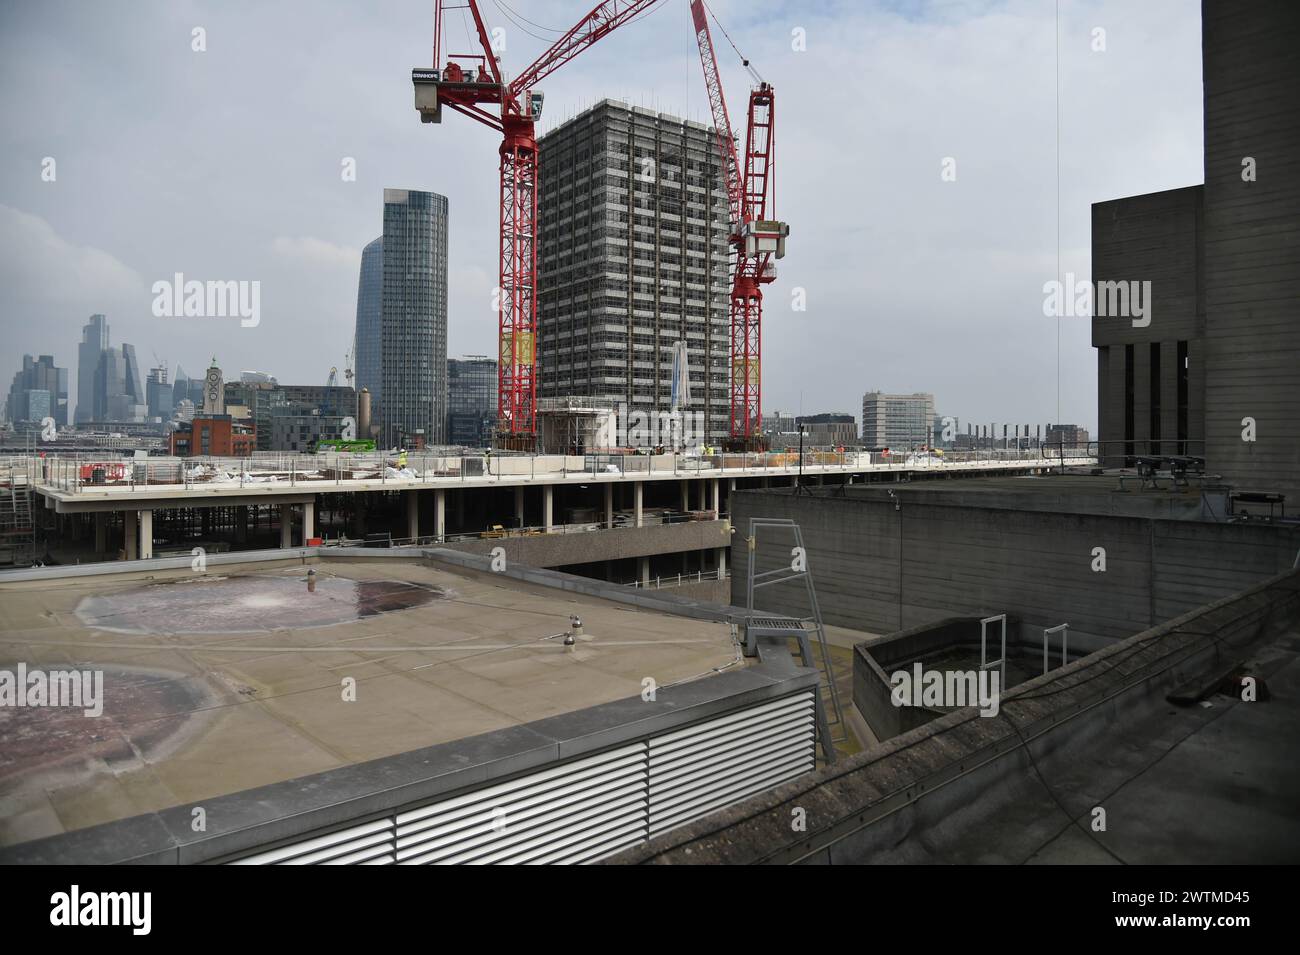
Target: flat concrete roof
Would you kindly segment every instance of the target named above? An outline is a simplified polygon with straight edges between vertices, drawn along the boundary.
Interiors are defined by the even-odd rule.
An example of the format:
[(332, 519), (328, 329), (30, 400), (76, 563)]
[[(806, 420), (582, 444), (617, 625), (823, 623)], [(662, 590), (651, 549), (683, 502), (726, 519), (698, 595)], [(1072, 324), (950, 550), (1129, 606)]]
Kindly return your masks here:
[[(1203, 487), (1197, 480), (1188, 487), (1171, 488), (1169, 480), (1162, 478), (1159, 489), (1141, 488), (1136, 473), (1110, 471), (1094, 473), (1079, 469), (1039, 474), (965, 476), (961, 481), (950, 481), (931, 473), (917, 476), (922, 480), (906, 480), (894, 483), (872, 483), (849, 485), (843, 489), (811, 487), (807, 490), (820, 497), (839, 493), (851, 499), (877, 501), (896, 498), (905, 502), (1018, 510), (1199, 520), (1204, 512)], [(1220, 503), (1210, 502), (1218, 519), (1224, 518)], [(767, 493), (771, 491), (746, 489), (745, 493)]]
[[(801, 474), (796, 451), (771, 452), (772, 457), (783, 462), (780, 466), (742, 466), (744, 455), (722, 455), (717, 467), (709, 460), (685, 459), (674, 462), (646, 456), (627, 455), (618, 471), (565, 470), (564, 456), (545, 456), (550, 463), (541, 470), (522, 469), (516, 472), (500, 473), (510, 459), (494, 459), (492, 466), (497, 473), (455, 476), (414, 470), (406, 477), (329, 478), (323, 463), (315, 471), (283, 472), (274, 479), (246, 482), (237, 478), (170, 483), (133, 484), (126, 480), (102, 485), (79, 484), (53, 462), (55, 472), (50, 480), (36, 479), (32, 488), (58, 513), (175, 507), (221, 506), (236, 503), (298, 503), (314, 495), (435, 489), (544, 486), (738, 478), (791, 478)], [(1037, 458), (960, 461), (937, 459), (868, 463), (869, 453), (848, 452), (843, 462), (818, 462), (809, 451), (801, 471), (806, 480), (820, 476), (848, 475), (880, 477), (890, 475), (1014, 473), (1050, 467), (1052, 462)], [(62, 462), (67, 467), (80, 462)]]
[[(1294, 746), (1300, 719), (1300, 574), (1292, 571), (1139, 633), (1007, 692), (995, 717), (983, 718), (972, 709), (949, 713), (847, 759), (628, 850), (608, 862), (730, 864), (768, 862), (976, 864), (1062, 863), (1197, 864), (1294, 864), (1300, 857), (1300, 773)], [(1246, 674), (1258, 680), (1256, 700), (1244, 701), (1235, 680)], [(804, 809), (810, 827), (803, 833), (791, 831), (788, 820), (794, 806)], [(1105, 830), (1092, 828), (1098, 806), (1106, 811)]]
[[(223, 565), (206, 574), (182, 570), (0, 584), (0, 669), (102, 670), (104, 714), (93, 718), (71, 708), (0, 706), (0, 846), (202, 800), (517, 725), (640, 694), (647, 677), (661, 687), (743, 664), (726, 623), (677, 616), (471, 570), (418, 561), (356, 559), (316, 562), (316, 591), (309, 593), (302, 561)], [(584, 632), (572, 648), (563, 645), (571, 613), (580, 616)], [(344, 700), (344, 678), (355, 679), (355, 701)]]

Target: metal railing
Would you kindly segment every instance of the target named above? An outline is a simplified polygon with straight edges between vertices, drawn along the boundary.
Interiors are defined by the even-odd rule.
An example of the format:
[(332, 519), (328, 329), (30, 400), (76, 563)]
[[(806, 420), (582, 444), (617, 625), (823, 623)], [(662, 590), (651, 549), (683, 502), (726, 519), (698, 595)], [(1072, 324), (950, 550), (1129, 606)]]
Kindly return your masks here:
[(14, 466), (25, 468), (35, 482), (55, 490), (71, 492), (171, 488), (188, 490), (263, 487), (291, 488), (353, 485), (371, 487), (453, 486), (471, 481), (509, 483), (561, 479), (651, 479), (778, 475), (876, 471), (957, 470), (1040, 463), (1050, 465), (1084, 462), (1096, 456), (1090, 447), (1045, 446), (1033, 448), (938, 452), (934, 451), (881, 452), (810, 448), (803, 450), (712, 454), (708, 455), (592, 453), (577, 455), (473, 455), (415, 452), (405, 454), (329, 452), (318, 454), (261, 452), (245, 457), (204, 456), (183, 458), (162, 456), (129, 458), (88, 451), (39, 457), (13, 456)]
[(689, 573), (666, 576), (657, 575), (651, 580), (638, 579), (622, 584), (627, 587), (645, 589), (669, 589), (683, 586), (701, 583), (706, 580), (713, 581), (722, 581), (730, 579), (731, 575), (728, 571), (720, 568), (711, 572), (698, 571), (693, 575)]

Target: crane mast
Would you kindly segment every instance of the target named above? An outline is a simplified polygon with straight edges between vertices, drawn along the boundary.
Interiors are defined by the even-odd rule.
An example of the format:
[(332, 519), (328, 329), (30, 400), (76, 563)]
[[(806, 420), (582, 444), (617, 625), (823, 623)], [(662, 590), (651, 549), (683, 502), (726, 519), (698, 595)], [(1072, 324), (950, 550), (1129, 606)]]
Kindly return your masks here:
[[(423, 122), (440, 123), (443, 105), (503, 134), (500, 148), (499, 277), (498, 446), (531, 451), (536, 441), (537, 223), (538, 153), (534, 127), (541, 114), (543, 98), (539, 85), (544, 78), (585, 49), (662, 0), (607, 0), (594, 8), (509, 84), (503, 78), (476, 0), (435, 0), (435, 31), (432, 67), (412, 70), (416, 107)], [(473, 54), (448, 54), (443, 65), (444, 10), (468, 6), (482, 52)]]
[(732, 447), (749, 450), (760, 442), (762, 286), (775, 280), (775, 267), (771, 259), (783, 257), (788, 224), (768, 218), (774, 183), (774, 89), (759, 79), (749, 96), (746, 139), (743, 163), (737, 153), (703, 0), (692, 0), (691, 11), (715, 128), (716, 140), (728, 197), (731, 222), (731, 242), (736, 251), (730, 299), (730, 432)]

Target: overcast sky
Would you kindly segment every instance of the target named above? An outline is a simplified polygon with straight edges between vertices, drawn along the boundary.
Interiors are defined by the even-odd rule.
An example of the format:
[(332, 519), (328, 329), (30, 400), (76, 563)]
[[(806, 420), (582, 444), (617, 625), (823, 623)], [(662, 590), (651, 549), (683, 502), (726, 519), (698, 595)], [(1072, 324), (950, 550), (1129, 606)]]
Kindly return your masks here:
[[(53, 353), (76, 386), (75, 347), (88, 314), (107, 313), (114, 343), (133, 342), (144, 367), (157, 357), (196, 375), (214, 354), (230, 379), (245, 369), (269, 371), (286, 383), (323, 383), (352, 343), (360, 249), (381, 232), (383, 187), (432, 190), (450, 197), (449, 355), (496, 352), (497, 134), (456, 114), (425, 126), (414, 111), (410, 69), (431, 60), (432, 0), (305, 0), (193, 2), (134, 0), (0, 0), (0, 377), (6, 388), (24, 353)], [(979, 422), (1071, 421), (1095, 428), (1095, 357), (1085, 318), (1060, 319), (1060, 411), (1058, 419), (1058, 321), (1043, 316), (1043, 285), (1060, 271), (1089, 276), (1089, 203), (1203, 182), (1198, 0), (1060, 2), (1059, 218), (1056, 5), (1052, 0), (790, 2), (715, 0), (711, 5), (737, 45), (776, 89), (777, 214), (792, 226), (787, 253), (764, 300), (764, 410), (860, 412), (863, 391), (934, 391), (940, 412)], [(604, 39), (547, 80), (543, 132), (606, 95), (707, 122), (709, 114), (686, 0), (664, 0), (653, 13)], [(178, 272), (192, 279), (261, 281), (261, 322), (253, 329), (234, 319), (155, 318), (151, 285)], [(546, 47), (503, 14), (542, 38), (571, 25), (595, 0), (480, 0), (490, 26), (504, 28), (503, 68), (516, 73)], [(743, 117), (748, 78), (724, 37), (714, 34), (733, 117)], [(956, 182), (940, 178), (945, 156), (956, 159)], [(345, 156), (356, 159), (356, 182), (340, 176)], [(206, 31), (206, 52), (191, 50), (194, 28)], [(807, 311), (791, 308), (794, 289), (806, 289)], [(55, 159), (55, 181), (41, 179), (45, 157)], [(1105, 30), (1105, 52), (1094, 52), (1096, 27)], [(794, 30), (806, 34), (806, 51), (794, 50)]]

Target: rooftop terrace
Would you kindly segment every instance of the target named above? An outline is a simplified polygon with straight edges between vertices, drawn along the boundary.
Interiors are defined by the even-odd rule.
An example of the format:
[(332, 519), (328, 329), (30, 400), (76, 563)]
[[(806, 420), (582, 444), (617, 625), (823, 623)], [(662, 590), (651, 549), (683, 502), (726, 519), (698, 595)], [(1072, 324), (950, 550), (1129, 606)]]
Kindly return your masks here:
[[(302, 561), (224, 565), (215, 573), (174, 570), (0, 583), (0, 668), (103, 670), (104, 715), (89, 720), (78, 710), (42, 707), (0, 707), (0, 845), (7, 845), (259, 787), (531, 722), (641, 694), (646, 676), (662, 687), (743, 665), (727, 623), (683, 617), (484, 572), (412, 559), (335, 559), (314, 562), (315, 590), (308, 591), (307, 566)], [(582, 635), (566, 647), (571, 613), (582, 621)], [(346, 701), (345, 679), (355, 680), (355, 702)]]

